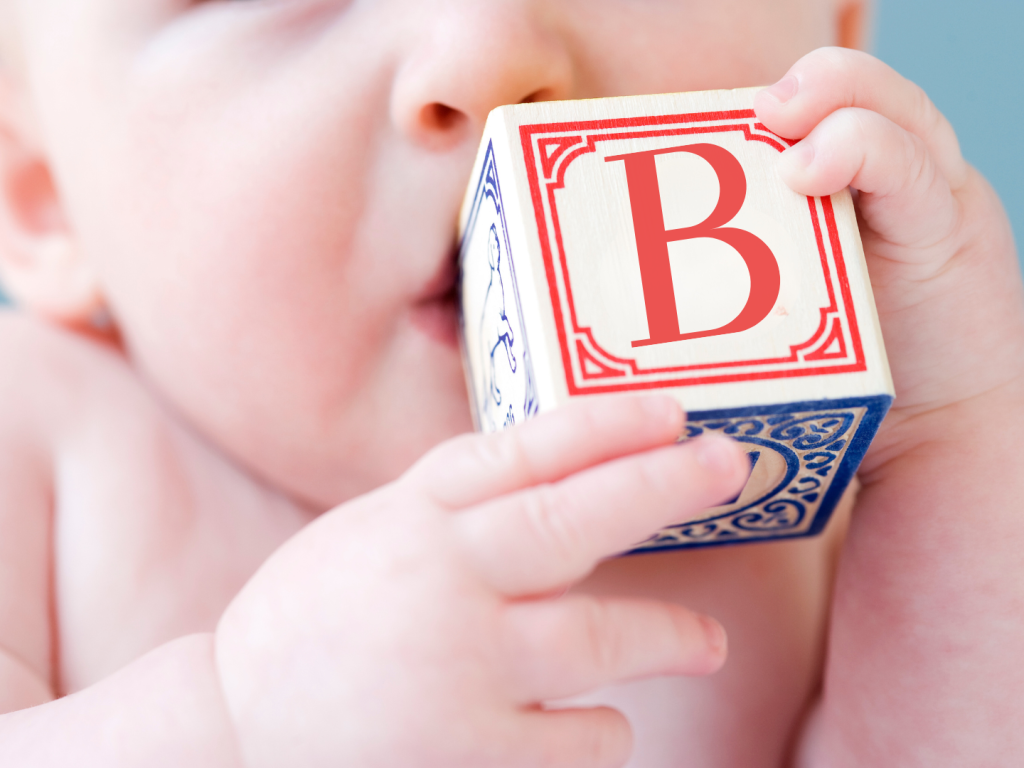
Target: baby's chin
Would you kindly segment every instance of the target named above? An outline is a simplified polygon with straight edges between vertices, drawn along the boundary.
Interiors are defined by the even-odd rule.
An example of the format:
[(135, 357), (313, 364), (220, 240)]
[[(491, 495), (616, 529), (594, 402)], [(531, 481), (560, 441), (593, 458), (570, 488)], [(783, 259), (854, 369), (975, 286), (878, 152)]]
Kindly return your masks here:
[(451, 349), (458, 349), (458, 286), (457, 247), (453, 242), (448, 256), (442, 263), (436, 274), (425, 287), (418, 300), (411, 306), (409, 319), (413, 327), (433, 341)]
[[(264, 487), (282, 494), (313, 513), (323, 512), (395, 479), (436, 444), (473, 428), (455, 329), (457, 321), (454, 301), (440, 298), (415, 304), (385, 344), (371, 344), (362, 365), (354, 366), (357, 350), (349, 349), (311, 377), (307, 366), (286, 359), (287, 348), (257, 361), (246, 355), (232, 357), (235, 366), (223, 365), (219, 355), (194, 361), (175, 347), (147, 345), (143, 355), (135, 345), (128, 359), (175, 418)], [(362, 373), (350, 374), (356, 366)]]

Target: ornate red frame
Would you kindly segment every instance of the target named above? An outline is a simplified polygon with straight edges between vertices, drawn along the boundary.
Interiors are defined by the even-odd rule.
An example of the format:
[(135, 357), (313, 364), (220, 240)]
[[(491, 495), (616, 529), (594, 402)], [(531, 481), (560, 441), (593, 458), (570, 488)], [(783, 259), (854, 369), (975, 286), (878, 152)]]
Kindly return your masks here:
[[(640, 369), (635, 360), (613, 356), (599, 347), (589, 327), (581, 327), (577, 321), (570, 278), (564, 252), (555, 191), (564, 187), (565, 171), (580, 156), (596, 151), (597, 142), (610, 140), (741, 131), (747, 141), (758, 141), (781, 152), (793, 143), (769, 132), (757, 119), (752, 110), (653, 116), (609, 120), (521, 125), (520, 131), (531, 195), (569, 393), (573, 395), (789, 377), (849, 373), (867, 370), (831, 198), (807, 198), (829, 300), (828, 306), (820, 308), (820, 322), (811, 339), (791, 347), (787, 357), (695, 364), (656, 369)], [(853, 352), (853, 361), (829, 366), (827, 360), (849, 359), (841, 326), (845, 320)], [(545, 213), (545, 196), (550, 206), (556, 254), (552, 250)], [(783, 364), (781, 369), (731, 372), (722, 369)], [(822, 230), (827, 231), (837, 274), (832, 274)], [(557, 281), (559, 272), (564, 282), (567, 306), (563, 307)], [(578, 381), (573, 369), (572, 351), (576, 352), (583, 381)], [(568, 309), (575, 350), (570, 349), (570, 337), (563, 320)], [(633, 376), (656, 375), (656, 380), (633, 380)], [(540, 177), (533, 139), (540, 150)], [(843, 299), (842, 312), (836, 301), (837, 287)], [(828, 351), (838, 341), (838, 352)]]

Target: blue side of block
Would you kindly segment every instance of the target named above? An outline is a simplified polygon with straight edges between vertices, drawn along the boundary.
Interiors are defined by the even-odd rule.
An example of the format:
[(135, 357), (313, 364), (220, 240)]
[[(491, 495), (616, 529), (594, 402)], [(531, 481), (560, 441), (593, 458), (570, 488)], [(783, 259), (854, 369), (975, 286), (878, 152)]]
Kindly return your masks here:
[[(742, 507), (726, 509), (706, 518), (667, 528), (628, 554), (674, 549), (729, 545), (817, 535), (824, 529), (843, 493), (854, 476), (892, 401), (889, 395), (798, 402), (766, 406), (690, 412), (688, 424), (688, 438), (709, 431), (719, 431), (758, 448), (758, 453), (768, 449), (785, 462), (786, 468), (780, 481), (758, 498), (747, 501)], [(850, 408), (865, 410), (852, 435), (848, 432), (853, 425)]]

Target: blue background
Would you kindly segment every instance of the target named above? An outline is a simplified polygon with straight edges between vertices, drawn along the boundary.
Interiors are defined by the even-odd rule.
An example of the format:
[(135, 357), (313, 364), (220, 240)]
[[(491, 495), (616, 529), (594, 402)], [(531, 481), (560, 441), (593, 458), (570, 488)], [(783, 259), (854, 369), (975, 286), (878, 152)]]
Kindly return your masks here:
[(1019, 247), (1024, 233), (1024, 95), (1024, 0), (877, 0), (873, 52), (905, 76), (922, 86), (955, 127), (965, 157), (988, 178), (1000, 195), (1012, 222)]
[(991, 181), (1003, 200), (1019, 243), (1024, 233), (1024, 77), (1024, 0), (878, 0), (875, 10), (873, 52), (904, 75), (922, 86), (952, 123), (959, 136), (965, 157)]

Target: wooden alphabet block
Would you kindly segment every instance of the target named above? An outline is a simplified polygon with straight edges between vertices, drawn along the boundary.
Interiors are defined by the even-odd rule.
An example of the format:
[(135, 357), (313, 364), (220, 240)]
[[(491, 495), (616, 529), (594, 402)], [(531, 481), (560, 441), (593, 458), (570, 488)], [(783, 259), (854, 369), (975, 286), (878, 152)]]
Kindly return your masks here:
[(506, 106), (491, 113), (461, 215), (462, 332), (468, 384), (479, 429), (500, 430), (574, 398), (593, 394), (662, 390), (675, 396), (689, 413), (688, 436), (718, 430), (748, 445), (753, 474), (741, 495), (700, 520), (666, 529), (633, 551), (714, 545), (819, 534), (854, 473), (891, 402), (893, 392), (850, 193), (808, 199), (786, 188), (775, 170), (775, 159), (790, 143), (760, 125), (751, 107), (756, 89), (740, 90)]

